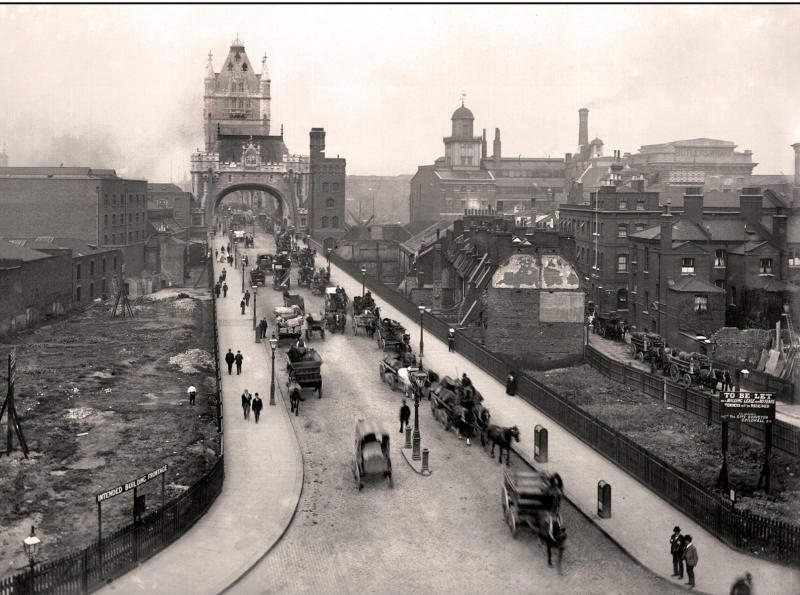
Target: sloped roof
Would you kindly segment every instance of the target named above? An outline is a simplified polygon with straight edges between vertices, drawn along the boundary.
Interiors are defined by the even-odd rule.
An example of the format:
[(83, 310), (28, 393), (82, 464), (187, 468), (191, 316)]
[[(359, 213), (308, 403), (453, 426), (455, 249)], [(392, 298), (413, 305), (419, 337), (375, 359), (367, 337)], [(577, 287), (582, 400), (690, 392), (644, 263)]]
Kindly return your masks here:
[[(439, 220), (429, 225), (409, 239), (403, 242), (403, 246), (407, 249), (413, 252), (420, 250), (423, 243), (427, 245), (426, 251), (435, 243), (437, 230), (439, 230), (440, 234), (448, 229), (453, 227), (453, 221), (449, 220)], [(405, 228), (410, 232), (408, 224)]]
[(800, 292), (800, 286), (791, 283), (784, 280), (778, 279), (773, 276), (758, 276), (752, 282), (752, 287), (763, 289), (768, 292), (783, 292), (787, 291), (793, 293)]
[(724, 289), (697, 278), (696, 276), (690, 275), (688, 276), (681, 276), (673, 284), (668, 286), (669, 290), (680, 292), (695, 293), (726, 293)]
[(403, 227), (411, 234), (412, 237), (427, 229), (439, 221), (433, 220), (412, 220)]
[(87, 167), (5, 167), (0, 170), (0, 177), (10, 178), (17, 177), (56, 177), (87, 178), (106, 177), (110, 176), (117, 177), (114, 170), (94, 169)]
[(50, 255), (4, 240), (0, 240), (0, 261), (7, 260), (19, 260), (23, 262), (29, 262), (52, 257)]
[(173, 193), (188, 194), (187, 192), (183, 191), (180, 187), (173, 183), (148, 183), (148, 193), (154, 193), (152, 194), (163, 193)]
[[(57, 238), (46, 236), (47, 237), (27, 238), (0, 238), (1, 239), (12, 243), (18, 246), (23, 246), (30, 249), (35, 250), (71, 249), (74, 256), (82, 256), (106, 251), (89, 245), (83, 240), (76, 238), (67, 238), (61, 237)], [(110, 252), (115, 249), (109, 249)]]

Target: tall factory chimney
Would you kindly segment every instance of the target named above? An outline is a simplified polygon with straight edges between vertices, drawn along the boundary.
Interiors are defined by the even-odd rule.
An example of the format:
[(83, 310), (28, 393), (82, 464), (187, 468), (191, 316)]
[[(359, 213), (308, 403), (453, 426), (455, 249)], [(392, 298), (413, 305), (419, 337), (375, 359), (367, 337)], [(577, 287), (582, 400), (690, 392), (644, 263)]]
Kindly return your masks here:
[(500, 131), (497, 127), (495, 130), (495, 138), (493, 144), (493, 166), (497, 171), (500, 167), (501, 153)]
[(581, 108), (579, 111), (579, 146), (586, 146), (589, 144), (588, 137), (588, 118), (589, 110), (586, 108)]
[(794, 178), (792, 192), (792, 207), (800, 204), (800, 143), (796, 143), (792, 145), (795, 152), (795, 165)]
[(482, 141), (481, 148), (481, 159), (486, 159), (487, 157), (487, 146), (486, 129), (483, 129)]

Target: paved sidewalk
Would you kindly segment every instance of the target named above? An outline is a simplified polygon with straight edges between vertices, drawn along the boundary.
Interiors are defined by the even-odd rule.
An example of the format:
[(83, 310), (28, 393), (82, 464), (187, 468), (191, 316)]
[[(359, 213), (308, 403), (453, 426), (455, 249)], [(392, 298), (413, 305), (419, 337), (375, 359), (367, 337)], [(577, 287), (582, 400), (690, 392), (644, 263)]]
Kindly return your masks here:
[[(225, 479), (222, 492), (207, 513), (183, 536), (163, 551), (134, 570), (121, 577), (99, 592), (216, 595), (234, 583), (267, 554), (288, 528), (300, 498), (303, 482), (303, 462), (301, 452), (279, 386), (276, 395), (277, 406), (269, 407), (270, 363), (268, 344), (255, 344), (251, 309), (243, 316), (239, 307), (241, 296), (241, 271), (228, 267), (227, 281), (230, 289), (227, 298), (218, 299), (217, 309), (221, 357), (231, 348), (235, 354), (240, 349), (245, 358), (241, 375), (228, 375), (226, 363), (222, 362), (222, 382)], [(252, 394), (258, 392), (265, 404), (257, 426), (251, 411), (249, 422), (243, 419), (240, 396), (246, 387)], [(223, 238), (214, 238), (212, 249), (222, 246)], [(259, 313), (269, 312), (266, 304), (259, 304)], [(217, 277), (223, 265), (215, 262)]]
[[(699, 562), (696, 571), (696, 588), (693, 592), (727, 595), (736, 577), (749, 570), (753, 574), (756, 593), (767, 595), (795, 595), (800, 593), (800, 572), (742, 554), (728, 547), (620, 469), (521, 398), (507, 396), (503, 385), (459, 354), (448, 353), (447, 345), (427, 332), (424, 338), (424, 364), (440, 374), (459, 377), (466, 372), (483, 396), (492, 416), (492, 422), (504, 426), (517, 425), (521, 432), (521, 441), (516, 446), (533, 460), (534, 426), (541, 423), (549, 432), (549, 463), (538, 465), (541, 469), (559, 473), (564, 480), (566, 497), (634, 559), (654, 573), (673, 581), (669, 539), (674, 526), (680, 526), (684, 535), (691, 534), (699, 554)], [(400, 321), (411, 334), (411, 345), (417, 353), (420, 338), (419, 321), (408, 318), (376, 296), (382, 315)], [(612, 486), (612, 518), (600, 519), (597, 515), (597, 484), (601, 479)], [(344, 287), (350, 296), (361, 295), (361, 282), (351, 278), (331, 264), (331, 283)], [(434, 451), (430, 453), (432, 467), (445, 464)]]

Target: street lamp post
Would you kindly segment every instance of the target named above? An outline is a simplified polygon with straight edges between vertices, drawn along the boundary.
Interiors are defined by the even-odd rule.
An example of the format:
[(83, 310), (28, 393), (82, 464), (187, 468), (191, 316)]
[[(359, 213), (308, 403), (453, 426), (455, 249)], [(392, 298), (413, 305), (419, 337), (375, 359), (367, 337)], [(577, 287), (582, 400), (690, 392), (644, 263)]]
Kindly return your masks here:
[(34, 526), (32, 526), (30, 535), (23, 540), (23, 545), (25, 553), (28, 556), (30, 564), (30, 592), (35, 593), (34, 584), (34, 572), (35, 558), (38, 552), (41, 542), (35, 534)]
[(270, 405), (272, 406), (276, 405), (275, 400), (275, 352), (278, 342), (278, 340), (273, 332), (271, 339), (269, 341), (270, 346), (272, 355), (271, 359), (272, 365), (271, 377), (270, 398)]
[(328, 281), (330, 281), (330, 264), (331, 248), (327, 248), (327, 267)]
[(251, 285), (253, 295), (253, 299), (254, 303), (253, 310), (253, 328), (256, 328), (257, 320), (257, 284)]
[(414, 402), (414, 426), (412, 444), (412, 460), (421, 460), (420, 448), (421, 444), (421, 436), (419, 428), (419, 403), (421, 395), (427, 376), (421, 369), (413, 369), (409, 370), (413, 380)]
[(361, 271), (362, 277), (362, 299), (364, 298), (365, 294), (365, 284), (366, 268), (362, 267)]
[(246, 292), (245, 291), (245, 260), (243, 255), (241, 262), (242, 268), (242, 293)]
[(421, 370), (422, 368), (422, 360), (424, 353), (424, 341), (423, 337), (424, 331), (424, 316), (425, 308), (423, 304), (419, 304), (420, 320), (420, 334), (419, 357), (420, 359), (419, 364)]

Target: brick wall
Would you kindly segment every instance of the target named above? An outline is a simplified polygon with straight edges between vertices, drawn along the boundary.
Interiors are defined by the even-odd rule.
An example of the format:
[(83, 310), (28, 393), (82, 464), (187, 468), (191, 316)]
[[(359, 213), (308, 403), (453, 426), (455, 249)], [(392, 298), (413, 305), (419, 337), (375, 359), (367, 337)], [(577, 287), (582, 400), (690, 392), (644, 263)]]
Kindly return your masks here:
[(69, 253), (21, 264), (18, 268), (0, 269), (0, 285), (3, 289), (3, 298), (0, 302), (0, 334), (17, 331), (37, 323), (51, 316), (59, 316), (70, 306), (72, 287), (72, 258)]

